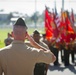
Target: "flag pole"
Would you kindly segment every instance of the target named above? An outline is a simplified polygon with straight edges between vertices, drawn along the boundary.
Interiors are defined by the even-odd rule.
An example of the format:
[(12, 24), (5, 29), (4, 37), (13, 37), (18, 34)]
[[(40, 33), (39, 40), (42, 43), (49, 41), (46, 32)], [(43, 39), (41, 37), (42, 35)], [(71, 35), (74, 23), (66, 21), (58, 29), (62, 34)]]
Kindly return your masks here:
[(35, 0), (35, 24), (35, 28), (37, 28), (37, 19), (36, 14), (37, 10), (36, 9), (37, 9), (36, 4), (37, 6), (37, 1)]
[(64, 0), (62, 0), (62, 11), (64, 11)]

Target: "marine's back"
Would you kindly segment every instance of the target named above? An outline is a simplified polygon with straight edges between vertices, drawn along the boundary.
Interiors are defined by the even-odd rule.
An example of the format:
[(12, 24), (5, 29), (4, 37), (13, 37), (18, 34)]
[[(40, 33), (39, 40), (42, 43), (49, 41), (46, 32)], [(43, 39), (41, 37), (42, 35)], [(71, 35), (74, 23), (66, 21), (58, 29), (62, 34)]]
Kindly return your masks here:
[(34, 57), (35, 54), (33, 50), (32, 50), (23, 43), (18, 41), (16, 42), (12, 42), (14, 43), (10, 45), (5, 48), (4, 49), (4, 50), (0, 52), (0, 60), (3, 60), (1, 61), (2, 63), (2, 69), (4, 70), (5, 74), (6, 75), (29, 75), (33, 74), (32, 71), (33, 73), (34, 66), (36, 62), (36, 61), (35, 57), (37, 56)]

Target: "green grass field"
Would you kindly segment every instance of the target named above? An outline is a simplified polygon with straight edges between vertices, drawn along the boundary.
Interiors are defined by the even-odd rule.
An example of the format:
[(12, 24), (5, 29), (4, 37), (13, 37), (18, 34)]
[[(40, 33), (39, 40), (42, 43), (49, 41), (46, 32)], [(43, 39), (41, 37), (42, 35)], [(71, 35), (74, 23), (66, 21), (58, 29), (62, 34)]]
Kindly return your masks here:
[(9, 31), (10, 33), (12, 29), (0, 29), (0, 48), (4, 47), (5, 46), (4, 41), (4, 40), (7, 36), (7, 34)]
[[(0, 48), (4, 47), (5, 46), (4, 41), (5, 38), (7, 38), (7, 34), (8, 32), (11, 33), (12, 29), (8, 28), (10, 29), (3, 28), (5, 29), (0, 29)], [(32, 34), (35, 29), (36, 28), (29, 28), (28, 31), (29, 34)], [(42, 28), (37, 28), (41, 34), (44, 33), (44, 29)]]

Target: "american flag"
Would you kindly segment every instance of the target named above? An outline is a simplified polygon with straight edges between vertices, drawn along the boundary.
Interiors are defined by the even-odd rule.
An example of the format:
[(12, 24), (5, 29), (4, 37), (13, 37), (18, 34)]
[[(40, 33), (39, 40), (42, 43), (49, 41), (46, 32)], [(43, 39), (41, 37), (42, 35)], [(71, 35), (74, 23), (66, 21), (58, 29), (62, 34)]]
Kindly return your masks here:
[(60, 16), (58, 15), (56, 7), (55, 8), (55, 23), (57, 27), (57, 29), (60, 25)]

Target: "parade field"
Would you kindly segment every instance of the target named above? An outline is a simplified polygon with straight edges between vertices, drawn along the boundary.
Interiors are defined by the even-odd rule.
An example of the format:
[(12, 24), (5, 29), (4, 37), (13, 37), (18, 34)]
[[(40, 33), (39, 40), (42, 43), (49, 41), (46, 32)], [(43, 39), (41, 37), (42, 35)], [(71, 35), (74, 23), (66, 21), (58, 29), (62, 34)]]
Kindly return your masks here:
[(4, 47), (5, 45), (4, 44), (4, 40), (7, 36), (7, 33), (12, 31), (11, 30), (11, 29), (2, 28), (1, 30), (0, 28), (0, 48)]
[[(11, 33), (12, 29), (10, 28), (3, 28), (1, 29), (0, 30), (0, 48), (4, 47), (5, 46), (4, 41), (5, 38), (7, 38), (7, 34), (8, 32)], [(35, 29), (36, 28), (29, 28), (28, 31), (29, 34), (32, 34)], [(41, 32), (39, 33), (44, 33), (44, 29), (43, 28), (39, 28), (37, 29)]]

